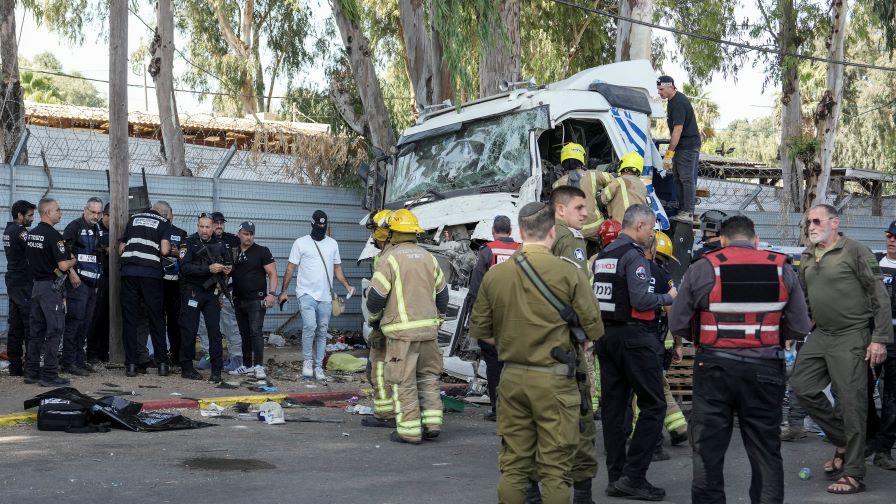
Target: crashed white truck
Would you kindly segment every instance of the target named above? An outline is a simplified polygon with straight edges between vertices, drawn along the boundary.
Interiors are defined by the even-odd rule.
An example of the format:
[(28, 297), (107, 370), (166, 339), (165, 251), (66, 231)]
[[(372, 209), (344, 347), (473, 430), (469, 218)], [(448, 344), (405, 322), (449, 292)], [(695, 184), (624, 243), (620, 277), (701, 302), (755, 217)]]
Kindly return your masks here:
[[(364, 207), (369, 210), (408, 208), (415, 213), (426, 232), (420, 243), (438, 259), (450, 285), (450, 302), (447, 317), (439, 332), (439, 343), (443, 351), (445, 373), (466, 381), (485, 376), (485, 365), (477, 360), (477, 344), (466, 336), (470, 307), (465, 303), (468, 282), (479, 245), (492, 239), (491, 228), (494, 216), (504, 214), (516, 223), (518, 209), (529, 202), (545, 200), (559, 172), (561, 146), (572, 141), (585, 146), (589, 168), (602, 170), (615, 165), (624, 154), (634, 151), (643, 155), (645, 162), (643, 177), (652, 196), (651, 181), (655, 168), (662, 168), (662, 159), (650, 134), (650, 119), (665, 117), (665, 107), (656, 94), (656, 73), (647, 60), (612, 64), (589, 69), (560, 82), (539, 86), (532, 82), (504, 83), (505, 92), (456, 107), (448, 103), (423, 111), (415, 125), (403, 132), (392, 155), (380, 155), (370, 166), (361, 166), (360, 175), (365, 182)], [(657, 197), (650, 197), (661, 228), (667, 229), (670, 224)], [(379, 252), (369, 240), (358, 261), (369, 260)], [(366, 291), (370, 281), (364, 280), (362, 293)], [(364, 336), (371, 330), (365, 323)]]

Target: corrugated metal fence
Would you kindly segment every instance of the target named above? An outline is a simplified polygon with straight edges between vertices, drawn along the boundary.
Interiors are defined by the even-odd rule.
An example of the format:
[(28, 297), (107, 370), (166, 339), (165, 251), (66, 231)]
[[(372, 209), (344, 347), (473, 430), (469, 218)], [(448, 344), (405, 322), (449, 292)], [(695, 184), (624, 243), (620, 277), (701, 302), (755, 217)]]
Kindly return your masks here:
[[(234, 233), (242, 220), (252, 220), (256, 225), (256, 239), (259, 244), (269, 247), (277, 261), (278, 272), (282, 277), (292, 243), (296, 238), (309, 233), (311, 214), (318, 209), (324, 210), (330, 218), (333, 238), (339, 242), (344, 271), (349, 282), (359, 290), (362, 277), (369, 276), (369, 266), (355, 264), (369, 233), (358, 224), (366, 212), (359, 206), (360, 198), (355, 191), (337, 188), (290, 184), (221, 179), (218, 185), (219, 209), (228, 219), (226, 230)], [(170, 203), (175, 214), (175, 224), (191, 234), (196, 231), (196, 215), (213, 210), (213, 179), (146, 175), (150, 201), (164, 200)], [(65, 225), (80, 216), (86, 200), (94, 195), (108, 201), (108, 189), (106, 171), (52, 168), (52, 188), (47, 196), (59, 200), (64, 217), (57, 227), (61, 232)], [(42, 168), (18, 165), (15, 169), (14, 192), (10, 190), (10, 167), (0, 164), (0, 210), (9, 220), (9, 203), (23, 198), (36, 204), (49, 186), (49, 178)], [(359, 295), (348, 301), (345, 314), (331, 321), (331, 328), (337, 330), (359, 330), (361, 322)], [(298, 302), (292, 297), (282, 313), (276, 307), (268, 312), (265, 323), (265, 330), (275, 330), (298, 309)], [(7, 326), (8, 300), (4, 282), (0, 283), (0, 330), (5, 331)], [(141, 176), (131, 173), (131, 185), (139, 185)], [(5, 255), (0, 254), (0, 272), (6, 272)], [(302, 325), (298, 317), (287, 329), (296, 329)], [(336, 282), (337, 293), (344, 295), (343, 287)], [(294, 294), (295, 279), (290, 289)]]

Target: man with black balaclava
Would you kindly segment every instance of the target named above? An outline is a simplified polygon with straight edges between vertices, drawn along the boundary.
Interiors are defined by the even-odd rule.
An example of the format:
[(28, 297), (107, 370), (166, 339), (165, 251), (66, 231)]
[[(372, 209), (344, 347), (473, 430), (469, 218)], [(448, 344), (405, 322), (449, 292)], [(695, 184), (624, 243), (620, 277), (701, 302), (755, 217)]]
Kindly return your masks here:
[(349, 298), (356, 291), (347, 281), (342, 270), (338, 242), (327, 235), (328, 217), (322, 210), (316, 210), (312, 217), (310, 234), (295, 240), (290, 253), (286, 270), (283, 276), (282, 289), (279, 298), (280, 304), (288, 299), (288, 289), (292, 276), (296, 274), (296, 296), (299, 301), (303, 326), (302, 337), (303, 360), (304, 358), (302, 377), (308, 379), (327, 380), (323, 367), (327, 334), (334, 296), (333, 281), (334, 276), (346, 288)]

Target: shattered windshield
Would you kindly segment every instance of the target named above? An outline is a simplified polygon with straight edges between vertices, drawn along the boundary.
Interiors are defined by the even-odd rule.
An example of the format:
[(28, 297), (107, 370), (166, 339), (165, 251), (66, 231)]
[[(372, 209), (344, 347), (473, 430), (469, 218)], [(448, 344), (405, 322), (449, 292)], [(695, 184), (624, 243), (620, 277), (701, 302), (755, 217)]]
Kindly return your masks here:
[(464, 125), (460, 130), (420, 140), (402, 147), (398, 156), (393, 176), (388, 184), (386, 200), (390, 202), (417, 197), (431, 190), (441, 192), (509, 182), (519, 185), (530, 175), (531, 169), (529, 141), (529, 132), (534, 129), (545, 129), (549, 127), (548, 111), (546, 106)]

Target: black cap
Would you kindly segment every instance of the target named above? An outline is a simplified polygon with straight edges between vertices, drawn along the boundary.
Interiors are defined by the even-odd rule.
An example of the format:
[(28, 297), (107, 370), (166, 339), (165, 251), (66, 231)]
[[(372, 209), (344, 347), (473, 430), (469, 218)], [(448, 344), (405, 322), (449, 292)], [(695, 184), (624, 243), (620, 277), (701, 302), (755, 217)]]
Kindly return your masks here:
[(666, 85), (670, 85), (674, 86), (675, 84), (674, 79), (670, 76), (666, 75), (662, 75), (664, 76), (659, 77), (656, 82), (657, 86)]
[(255, 225), (253, 222), (249, 221), (245, 221), (240, 224), (240, 231), (244, 231), (248, 232), (252, 234), (255, 234)]
[(316, 226), (322, 227), (326, 225), (328, 221), (328, 217), (326, 213), (321, 210), (316, 210), (312, 216), (312, 224)]
[(211, 212), (211, 218), (213, 222), (226, 222), (226, 220), (223, 214), (223, 213), (215, 211), (217, 212)]
[(896, 235), (896, 221), (892, 221), (886, 231), (886, 233)]

